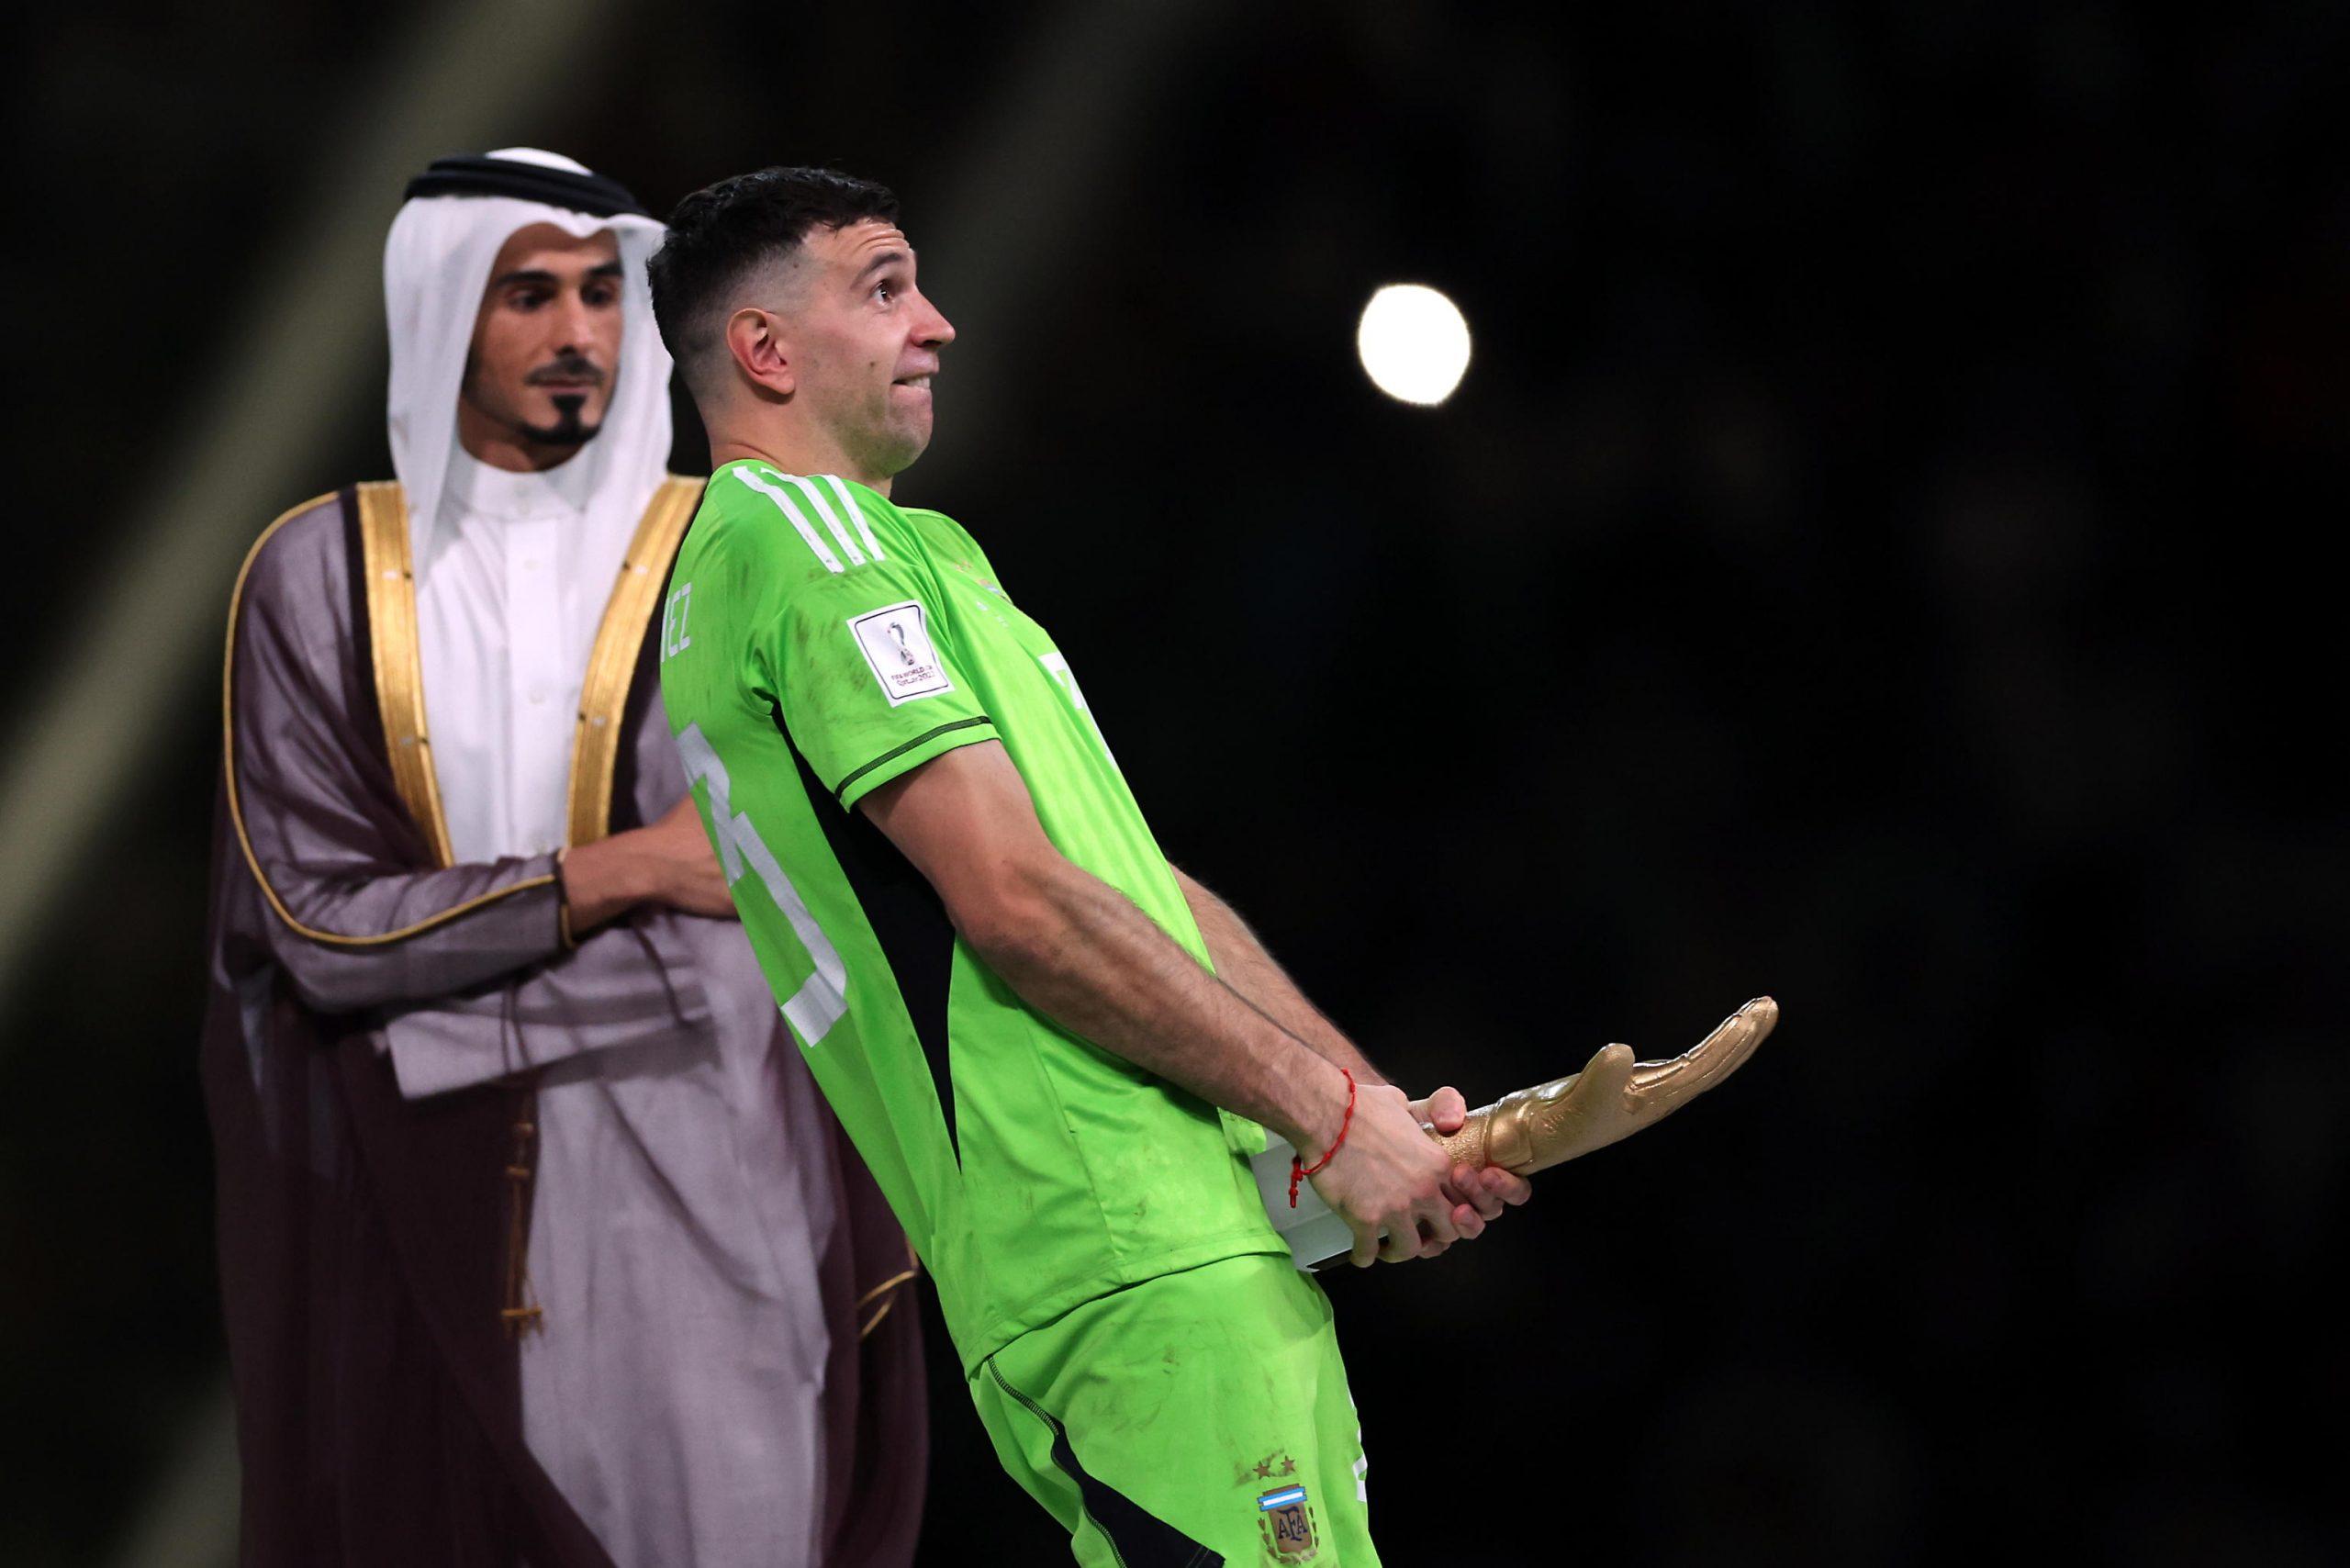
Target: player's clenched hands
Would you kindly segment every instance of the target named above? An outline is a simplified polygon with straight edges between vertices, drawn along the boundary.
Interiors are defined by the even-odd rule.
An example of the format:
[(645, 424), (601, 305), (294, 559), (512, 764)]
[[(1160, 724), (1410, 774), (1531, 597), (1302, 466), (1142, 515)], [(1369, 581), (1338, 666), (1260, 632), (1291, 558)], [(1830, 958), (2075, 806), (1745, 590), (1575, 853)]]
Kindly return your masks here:
[[(1498, 1217), (1505, 1205), (1522, 1205), (1531, 1197), (1531, 1182), (1503, 1168), (1458, 1162), (1452, 1166), (1449, 1194), (1455, 1204), (1452, 1216), (1461, 1239), (1476, 1239), (1489, 1221)], [(1456, 1088), (1445, 1085), (1422, 1100), (1412, 1102), (1410, 1108), (1427, 1129), (1443, 1138), (1459, 1133), (1469, 1118), (1465, 1099)]]
[(1310, 1179), (1316, 1192), (1347, 1223), (1356, 1238), (1350, 1259), (1360, 1268), (1377, 1260), (1398, 1261), (1440, 1252), (1459, 1237), (1453, 1195), (1447, 1191), (1453, 1169), (1448, 1155), (1422, 1131), (1420, 1118), (1402, 1091), (1388, 1085), (1360, 1085), (1351, 1125), (1326, 1165)]

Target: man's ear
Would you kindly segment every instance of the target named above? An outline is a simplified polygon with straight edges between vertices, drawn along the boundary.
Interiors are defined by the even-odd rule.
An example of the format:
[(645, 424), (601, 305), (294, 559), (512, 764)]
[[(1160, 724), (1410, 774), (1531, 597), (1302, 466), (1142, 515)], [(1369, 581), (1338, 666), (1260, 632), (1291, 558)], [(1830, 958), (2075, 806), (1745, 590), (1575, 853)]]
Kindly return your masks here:
[(780, 323), (771, 313), (755, 307), (744, 307), (727, 319), (724, 335), (727, 349), (740, 370), (755, 386), (774, 396), (789, 396), (796, 388), (795, 367), (779, 335)]

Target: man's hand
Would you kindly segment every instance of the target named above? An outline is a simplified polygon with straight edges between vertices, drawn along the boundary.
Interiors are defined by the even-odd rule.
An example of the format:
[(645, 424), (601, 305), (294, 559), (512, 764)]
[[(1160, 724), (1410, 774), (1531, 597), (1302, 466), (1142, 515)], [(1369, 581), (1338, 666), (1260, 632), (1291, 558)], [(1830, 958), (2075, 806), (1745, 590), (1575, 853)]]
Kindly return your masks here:
[(563, 857), (561, 869), (575, 936), (645, 902), (699, 915), (732, 918), (736, 911), (689, 794), (652, 824), (576, 847)]
[[(1530, 1181), (1499, 1167), (1455, 1163), (1449, 1182), (1449, 1194), (1456, 1205), (1451, 1215), (1461, 1239), (1475, 1239), (1488, 1222), (1499, 1216), (1505, 1206), (1523, 1205), (1532, 1194)], [(1466, 1123), (1468, 1112), (1464, 1096), (1455, 1088), (1446, 1085), (1422, 1100), (1411, 1102), (1409, 1108), (1427, 1129), (1443, 1137), (1457, 1134)]]
[(1390, 1262), (1438, 1254), (1460, 1237), (1455, 1215), (1465, 1208), (1472, 1219), (1480, 1217), (1447, 1189), (1453, 1167), (1446, 1153), (1423, 1129), (1419, 1114), (1399, 1089), (1385, 1085), (1359, 1085), (1352, 1124), (1326, 1166), (1310, 1179), (1318, 1194), (1344, 1219), (1356, 1237), (1350, 1261), (1361, 1268), (1382, 1259)]

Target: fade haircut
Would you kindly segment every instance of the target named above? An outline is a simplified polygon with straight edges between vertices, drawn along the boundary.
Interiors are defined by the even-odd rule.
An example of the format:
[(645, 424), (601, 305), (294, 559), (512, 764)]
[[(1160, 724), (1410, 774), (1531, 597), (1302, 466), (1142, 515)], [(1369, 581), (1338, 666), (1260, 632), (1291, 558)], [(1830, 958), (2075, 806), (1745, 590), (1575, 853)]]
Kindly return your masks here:
[(866, 219), (895, 224), (900, 207), (895, 195), (884, 186), (825, 168), (776, 166), (721, 180), (681, 199), (669, 217), (666, 240), (648, 263), (648, 278), (658, 330), (691, 389), (702, 390), (713, 358), (723, 352), (722, 332), (744, 280), (761, 269), (789, 259), (815, 229), (836, 230)]

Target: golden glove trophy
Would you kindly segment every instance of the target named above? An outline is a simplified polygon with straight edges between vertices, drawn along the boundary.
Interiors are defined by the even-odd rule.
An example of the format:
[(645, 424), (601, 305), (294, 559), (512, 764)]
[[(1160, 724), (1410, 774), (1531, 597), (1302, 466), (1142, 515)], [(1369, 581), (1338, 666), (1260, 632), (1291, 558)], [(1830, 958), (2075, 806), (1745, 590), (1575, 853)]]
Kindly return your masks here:
[[(1502, 1167), (1518, 1175), (1531, 1175), (1622, 1139), (1665, 1116), (1728, 1077), (1749, 1058), (1777, 1023), (1778, 1005), (1767, 995), (1747, 1002), (1691, 1049), (1665, 1061), (1637, 1062), (1628, 1046), (1611, 1043), (1595, 1055), (1581, 1072), (1513, 1092), (1494, 1103), (1471, 1112), (1460, 1131), (1447, 1137), (1428, 1131), (1458, 1164)], [(1267, 1210), (1303, 1270), (1350, 1249), (1354, 1238), (1347, 1226), (1309, 1186), (1300, 1187), (1294, 1209), (1287, 1202), (1292, 1148), (1276, 1138), (1251, 1163)]]

